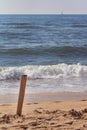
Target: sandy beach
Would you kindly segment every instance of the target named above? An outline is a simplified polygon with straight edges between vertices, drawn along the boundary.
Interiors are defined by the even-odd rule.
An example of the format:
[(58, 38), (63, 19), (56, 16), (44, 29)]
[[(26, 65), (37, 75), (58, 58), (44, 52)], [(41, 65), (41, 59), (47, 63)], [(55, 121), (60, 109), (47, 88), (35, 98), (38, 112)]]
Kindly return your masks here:
[[(12, 100), (12, 96), (13, 95), (0, 95), (0, 101), (3, 100), (0, 103), (0, 130), (17, 130), (15, 129), (22, 130), (87, 130), (87, 97), (87, 93), (69, 93), (64, 92), (66, 93), (62, 93), (44, 94), (39, 94), (39, 95), (38, 98), (35, 99), (35, 95), (36, 97), (38, 94), (34, 95), (35, 94), (29, 95), (31, 96), (27, 95), (25, 98), (25, 101), (23, 107), (22, 116), (20, 116), (16, 115), (17, 104), (14, 99), (17, 98), (17, 95), (14, 95)], [(28, 99), (30, 98), (28, 97), (34, 97), (34, 99), (32, 98)], [(11, 100), (8, 99), (10, 99), (11, 97)], [(48, 100), (47, 98), (48, 96)], [(54, 96), (54, 100), (53, 98)], [(12, 102), (13, 100), (13, 104)]]

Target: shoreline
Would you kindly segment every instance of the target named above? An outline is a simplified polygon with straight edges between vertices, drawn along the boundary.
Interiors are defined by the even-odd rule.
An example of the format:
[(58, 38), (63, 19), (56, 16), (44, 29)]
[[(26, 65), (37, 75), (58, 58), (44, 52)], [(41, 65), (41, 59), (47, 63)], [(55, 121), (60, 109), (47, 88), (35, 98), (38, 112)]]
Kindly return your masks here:
[[(55, 92), (51, 93), (53, 92), (47, 93), (49, 92), (45, 93), (29, 93), (31, 94), (27, 93), (28, 94), (25, 93), (24, 101), (25, 103), (28, 102), (40, 102), (44, 101), (42, 102), (47, 101), (61, 101), (65, 100), (63, 101), (68, 100), (72, 100), (79, 99), (77, 100), (83, 99), (83, 100), (87, 99), (87, 91), (83, 91), (85, 92)], [(0, 94), (0, 103), (17, 103), (18, 99), (18, 94)]]

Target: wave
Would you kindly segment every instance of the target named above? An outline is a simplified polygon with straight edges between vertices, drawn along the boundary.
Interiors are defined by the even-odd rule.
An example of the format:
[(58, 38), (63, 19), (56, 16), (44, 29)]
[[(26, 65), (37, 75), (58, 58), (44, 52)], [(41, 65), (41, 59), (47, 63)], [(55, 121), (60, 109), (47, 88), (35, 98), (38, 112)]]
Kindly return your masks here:
[(61, 56), (64, 55), (75, 55), (79, 54), (81, 56), (82, 55), (87, 56), (87, 47), (83, 46), (85, 47), (74, 47), (70, 46), (58, 47), (54, 46), (56, 47), (49, 47), (39, 46), (35, 46), (37, 47), (23, 48), (17, 48), (5, 49), (1, 49), (0, 54), (7, 54), (18, 55), (22, 54), (22, 55), (26, 54), (33, 55), (48, 54), (52, 54)]
[(4, 25), (9, 27), (9, 28), (22, 29), (42, 29), (46, 26), (42, 25), (39, 25), (31, 23), (26, 23), (22, 22), (24, 23), (4, 23), (0, 25)]
[(18, 33), (14, 31), (14, 32), (7, 31), (5, 32), (0, 32), (0, 36), (5, 37), (14, 38), (18, 38), (16, 37), (20, 38), (21, 37), (22, 39), (22, 36), (24, 40), (24, 36), (28, 36), (33, 34), (29, 33), (23, 32), (18, 32)]
[(76, 24), (72, 25), (72, 27), (83, 28), (87, 28), (87, 24)]
[(59, 64), (55, 65), (46, 65), (48, 66), (35, 65), (37, 66), (31, 65), (16, 67), (0, 67), (0, 80), (8, 80), (15, 79), (19, 80), (21, 76), (21, 75), (25, 74), (29, 77), (27, 78), (32, 80), (37, 79), (54, 79), (72, 77), (76, 77), (80, 78), (87, 77), (87, 66), (82, 65), (78, 64), (74, 64), (70, 65), (66, 64)]

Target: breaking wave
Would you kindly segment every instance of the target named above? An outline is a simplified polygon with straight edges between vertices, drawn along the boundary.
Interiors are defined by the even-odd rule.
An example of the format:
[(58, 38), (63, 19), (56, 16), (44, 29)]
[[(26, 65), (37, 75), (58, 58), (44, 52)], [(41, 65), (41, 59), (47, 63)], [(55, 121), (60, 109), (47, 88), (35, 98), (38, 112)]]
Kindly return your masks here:
[(78, 77), (80, 78), (87, 77), (87, 66), (82, 65), (78, 64), (74, 64), (70, 65), (66, 64), (59, 64), (55, 65), (49, 65), (45, 66), (37, 65), (33, 66), (35, 65), (31, 65), (16, 67), (0, 67), (0, 80), (6, 80), (15, 79), (19, 80), (21, 76), (21, 75), (26, 74), (28, 77), (28, 79), (53, 79), (61, 78), (74, 77)]

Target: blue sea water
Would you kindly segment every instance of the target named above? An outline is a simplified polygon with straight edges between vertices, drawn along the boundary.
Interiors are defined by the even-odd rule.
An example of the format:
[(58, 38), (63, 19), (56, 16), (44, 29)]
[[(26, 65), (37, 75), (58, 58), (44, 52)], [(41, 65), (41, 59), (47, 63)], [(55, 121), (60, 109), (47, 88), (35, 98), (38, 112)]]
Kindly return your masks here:
[(28, 74), (27, 88), (27, 92), (32, 92), (30, 93), (37, 92), (44, 92), (67, 91), (87, 91), (87, 15), (0, 15), (0, 93), (17, 93), (18, 91), (19, 84), (19, 80), (22, 74)]

